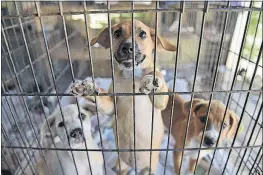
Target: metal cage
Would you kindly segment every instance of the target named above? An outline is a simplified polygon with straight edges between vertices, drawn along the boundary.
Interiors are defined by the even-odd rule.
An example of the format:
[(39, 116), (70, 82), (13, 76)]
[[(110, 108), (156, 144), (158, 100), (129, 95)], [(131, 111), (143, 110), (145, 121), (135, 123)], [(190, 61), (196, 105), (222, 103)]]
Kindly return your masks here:
[[(42, 148), (39, 142), (40, 126), (54, 109), (57, 104), (62, 105), (60, 98), (65, 97), (72, 97), (69, 93), (65, 92), (68, 86), (77, 79), (89, 77), (94, 81), (105, 81), (114, 80), (113, 71), (113, 60), (111, 51), (102, 51), (97, 47), (91, 48), (89, 43), (92, 36), (96, 36), (101, 29), (123, 19), (140, 19), (165, 37), (169, 37), (178, 47), (176, 54), (169, 55), (167, 61), (159, 58), (167, 56), (154, 52), (154, 65), (159, 64), (166, 80), (170, 85), (172, 92), (162, 93), (153, 92), (154, 95), (164, 95), (178, 94), (187, 98), (192, 102), (197, 97), (209, 100), (216, 99), (221, 101), (240, 117), (237, 130), (233, 139), (228, 145), (211, 148), (213, 154), (206, 156), (202, 167), (197, 167), (196, 174), (263, 174), (262, 159), (262, 54), (262, 13), (263, 9), (261, 1), (194, 1), (168, 2), (164, 1), (130, 2), (97, 1), (65, 2), (23, 2), (1, 1), (2, 14), (1, 42), (2, 94), (1, 121), (2, 175), (8, 171), (14, 174), (37, 174), (37, 162), (44, 159), (43, 150), (49, 150), (58, 151), (54, 148)], [(113, 128), (108, 126), (109, 121), (117, 118), (104, 120), (98, 113), (93, 118), (96, 124), (95, 130), (101, 150), (85, 149), (73, 149), (60, 151), (81, 151), (86, 152), (99, 151), (103, 152), (105, 174), (111, 174), (109, 157), (113, 154), (114, 159), (119, 151), (156, 151), (150, 147), (146, 150), (132, 149), (119, 149), (104, 143), (106, 137), (111, 137)], [(168, 128), (162, 145), (159, 163), (161, 168), (157, 174), (173, 174), (172, 151), (180, 151), (169, 146), (172, 141), (170, 134), (171, 128)], [(117, 93), (111, 93), (94, 94), (94, 96), (129, 96), (144, 95), (140, 93)], [(186, 90), (179, 90), (174, 87), (183, 82), (187, 83)], [(110, 59), (98, 59), (101, 54), (110, 55)], [(204, 150), (200, 148), (184, 148), (183, 151)], [(99, 25), (96, 20), (102, 21)]]

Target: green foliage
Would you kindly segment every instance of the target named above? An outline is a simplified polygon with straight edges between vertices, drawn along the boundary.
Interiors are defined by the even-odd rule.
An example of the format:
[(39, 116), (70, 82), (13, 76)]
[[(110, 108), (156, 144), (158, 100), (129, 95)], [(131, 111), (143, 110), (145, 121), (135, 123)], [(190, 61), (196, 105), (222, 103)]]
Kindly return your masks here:
[[(257, 59), (260, 47), (262, 40), (262, 12), (260, 16), (260, 12), (252, 12), (248, 30), (246, 37), (245, 44), (242, 55), (243, 56), (248, 59), (255, 62)], [(262, 56), (261, 59), (260, 64), (262, 64)]]

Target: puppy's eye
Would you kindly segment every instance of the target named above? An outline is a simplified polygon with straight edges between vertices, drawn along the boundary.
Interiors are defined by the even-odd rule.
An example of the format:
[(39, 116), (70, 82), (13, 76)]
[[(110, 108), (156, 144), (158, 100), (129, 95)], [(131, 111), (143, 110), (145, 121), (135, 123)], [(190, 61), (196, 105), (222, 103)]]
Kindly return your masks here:
[(225, 123), (223, 123), (223, 128), (226, 128), (227, 126), (227, 124)]
[(146, 32), (142, 30), (139, 32), (139, 36), (141, 39), (145, 39), (146, 37)]
[(82, 120), (85, 120), (86, 116), (85, 114), (81, 113), (80, 116)]
[(205, 124), (207, 119), (207, 118), (208, 117), (204, 116), (199, 118), (201, 123)]
[(64, 122), (60, 122), (58, 125), (58, 127), (63, 127), (64, 126)]
[(119, 38), (122, 34), (122, 30), (120, 29), (119, 29), (114, 32), (114, 36), (115, 38)]

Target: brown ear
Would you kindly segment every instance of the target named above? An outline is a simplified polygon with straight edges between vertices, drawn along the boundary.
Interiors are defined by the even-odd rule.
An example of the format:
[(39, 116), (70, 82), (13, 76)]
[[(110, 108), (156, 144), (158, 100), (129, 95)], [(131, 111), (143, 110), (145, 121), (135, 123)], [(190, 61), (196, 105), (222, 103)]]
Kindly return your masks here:
[(108, 27), (103, 30), (101, 32), (98, 37), (93, 38), (90, 43), (91, 47), (92, 46), (96, 43), (98, 43), (105, 48), (109, 48), (110, 46), (109, 34), (109, 30)]
[[(204, 100), (202, 99), (193, 99), (192, 108), (192, 112), (194, 112), (194, 113), (198, 111), (204, 104)], [(185, 102), (183, 105), (183, 111), (185, 115), (188, 115), (190, 109), (191, 103), (191, 101), (187, 101), (189, 102)]]
[(237, 131), (238, 123), (239, 122), (238, 117), (234, 112), (230, 111), (228, 113), (230, 120), (230, 128), (228, 132), (227, 133), (227, 137), (228, 141), (231, 137), (233, 137)]
[[(176, 46), (172, 44), (168, 41), (159, 36), (159, 34), (157, 34), (157, 40), (158, 38), (157, 42), (157, 46), (159, 50), (160, 49), (162, 48), (168, 51), (175, 51), (177, 50)], [(150, 34), (153, 41), (154, 43), (155, 39), (155, 31), (154, 29), (150, 29)]]

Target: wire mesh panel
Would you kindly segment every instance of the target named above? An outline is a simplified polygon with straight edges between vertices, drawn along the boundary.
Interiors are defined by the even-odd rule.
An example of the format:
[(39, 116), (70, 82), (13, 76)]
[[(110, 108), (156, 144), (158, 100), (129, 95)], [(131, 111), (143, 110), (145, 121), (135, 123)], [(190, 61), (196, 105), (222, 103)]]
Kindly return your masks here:
[[(103, 174), (118, 174), (116, 168), (122, 169), (121, 159), (124, 153), (129, 152), (133, 166), (129, 168), (128, 174), (143, 172), (140, 168), (140, 160), (138, 156), (140, 152), (150, 152), (148, 159), (149, 163), (149, 174), (175, 174), (174, 154), (180, 152), (182, 160), (179, 169), (182, 174), (187, 168), (186, 163), (190, 157), (186, 154), (195, 151), (197, 156), (194, 168), (194, 174), (263, 174), (262, 159), (262, 20), (263, 3), (259, 1), (159, 1), (125, 2), (121, 1), (25, 2), (3, 1), (1, 5), (1, 64), (2, 91), (1, 98), (1, 121), (2, 175), (9, 171), (13, 174), (39, 174), (39, 165), (46, 167), (48, 174), (52, 173), (47, 152), (56, 153), (56, 159), (63, 172), (63, 162), (60, 158), (61, 152), (67, 152), (72, 158), (74, 173), (83, 174), (80, 163), (75, 157), (77, 152), (81, 152), (88, 160), (87, 166), (92, 175), (93, 167), (91, 155), (101, 153)], [(187, 141), (192, 120), (191, 112), (185, 118), (186, 123), (183, 146), (182, 150), (174, 146), (180, 142), (173, 137), (173, 115), (180, 109), (172, 107), (168, 125), (164, 130), (161, 146), (157, 149), (153, 146), (156, 116), (154, 106), (159, 96), (168, 95), (174, 99), (174, 93), (186, 101), (190, 101), (189, 111), (193, 110), (196, 98), (206, 100), (208, 105), (206, 116), (211, 114), (213, 100), (218, 100), (226, 106), (224, 113), (224, 122), (228, 108), (238, 116), (237, 124), (231, 139), (221, 143), (218, 138), (214, 147), (204, 147), (201, 143), (193, 147), (189, 147)], [(141, 75), (145, 70), (136, 68), (137, 29), (135, 25), (138, 19), (153, 30), (152, 39), (153, 43), (152, 62), (153, 80), (160, 75), (155, 72), (159, 69), (169, 90), (165, 92), (151, 92), (149, 96), (153, 104), (149, 116), (151, 120), (147, 121), (151, 126), (149, 141), (150, 145), (144, 149), (136, 148), (137, 143), (135, 135), (143, 129), (135, 127), (143, 120), (137, 120), (136, 115), (141, 112), (136, 109), (136, 98), (145, 95), (139, 91), (135, 90), (137, 77)], [(50, 119), (54, 113), (58, 110), (64, 122), (67, 116), (63, 110), (70, 104), (76, 104), (79, 115), (82, 108), (90, 112), (91, 133), (90, 137), (94, 140), (96, 146), (92, 147), (85, 142), (85, 147), (80, 149), (73, 146), (69, 143), (67, 148), (56, 148), (56, 138), (48, 145), (43, 144), (41, 136), (41, 125), (46, 124), (51, 126)], [(130, 92), (118, 91), (118, 82), (116, 78), (116, 37), (112, 29), (116, 24), (127, 20), (131, 22), (130, 37), (132, 56), (132, 64), (129, 77), (132, 83)], [(121, 126), (118, 101), (121, 97), (133, 97), (127, 103), (131, 111), (132, 144), (127, 148), (123, 148), (119, 145), (123, 140), (119, 136)], [(92, 104), (80, 97), (74, 97), (70, 92), (73, 83), (85, 79), (96, 84), (96, 89), (105, 89), (97, 93), (92, 93)], [(99, 109), (100, 97), (106, 97), (112, 99), (114, 108), (112, 114), (104, 114)], [(159, 35), (168, 40), (177, 47), (176, 52), (158, 51)], [(104, 49), (102, 44), (92, 44), (92, 39), (98, 36), (104, 28), (109, 34), (108, 49)], [(160, 151), (156, 171), (152, 172), (153, 153)], [(202, 131), (201, 142), (204, 138), (204, 133), (209, 126), (207, 119)], [(220, 124), (219, 135), (223, 132), (224, 125)], [(86, 123), (80, 118), (81, 130)], [(202, 156), (202, 152), (208, 152), (206, 156)], [(69, 138), (72, 133), (65, 133)], [(52, 128), (48, 127), (50, 134)]]

